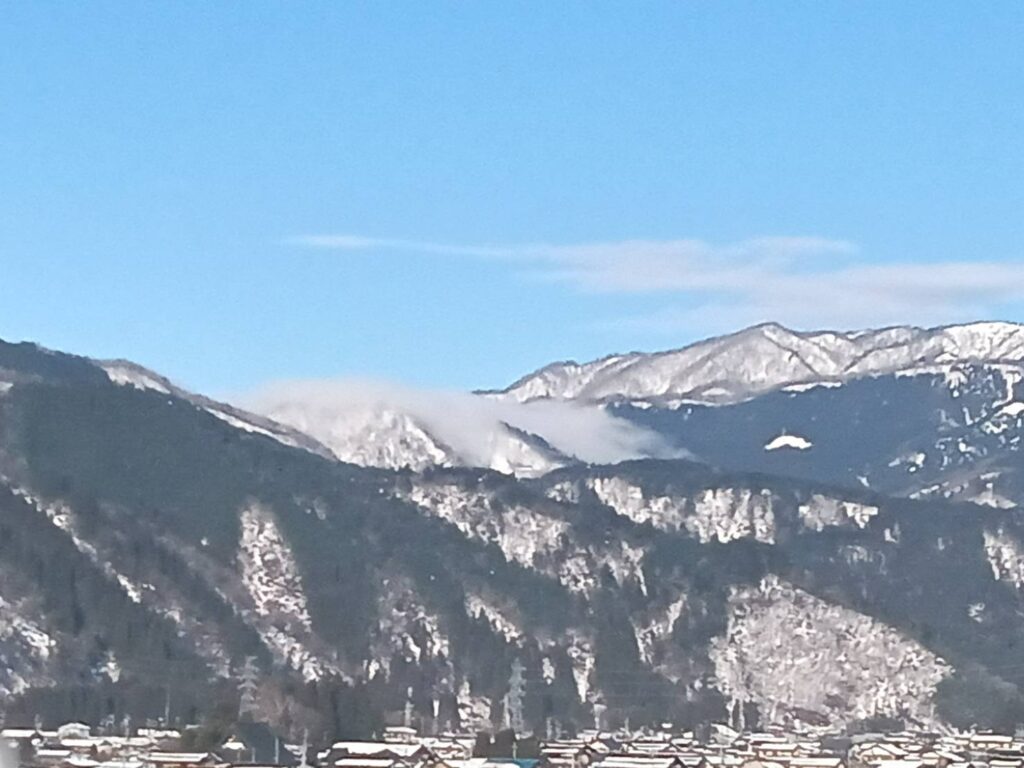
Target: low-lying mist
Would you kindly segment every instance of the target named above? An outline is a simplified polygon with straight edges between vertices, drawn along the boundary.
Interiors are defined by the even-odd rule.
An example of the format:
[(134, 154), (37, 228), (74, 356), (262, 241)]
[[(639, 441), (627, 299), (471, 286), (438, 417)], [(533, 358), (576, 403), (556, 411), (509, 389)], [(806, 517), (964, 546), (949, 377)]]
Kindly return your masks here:
[(473, 465), (488, 466), (494, 435), (506, 424), (541, 437), (563, 454), (590, 463), (613, 463), (633, 458), (648, 457), (672, 458), (683, 454), (670, 448), (657, 434), (614, 416), (599, 407), (559, 401), (514, 402), (461, 392), (416, 389), (391, 382), (361, 379), (333, 379), (329, 380), (296, 380), (273, 383), (242, 398), (240, 405), (300, 429), (324, 441), (349, 419), (364, 419), (368, 412), (389, 411), (406, 415)]

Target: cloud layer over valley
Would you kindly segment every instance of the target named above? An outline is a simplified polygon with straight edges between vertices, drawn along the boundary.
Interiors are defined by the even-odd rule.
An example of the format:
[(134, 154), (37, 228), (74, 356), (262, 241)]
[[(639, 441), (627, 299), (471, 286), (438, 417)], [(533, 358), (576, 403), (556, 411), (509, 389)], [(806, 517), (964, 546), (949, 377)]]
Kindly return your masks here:
[(467, 393), (416, 389), (390, 382), (362, 379), (286, 380), (272, 384), (242, 397), (238, 404), (309, 434), (340, 454), (336, 446), (352, 439), (354, 430), (362, 430), (358, 438), (364, 444), (375, 439), (394, 442), (397, 435), (387, 432), (402, 424), (405, 431), (418, 427), (468, 465), (491, 466), (496, 447), (509, 432), (504, 424), (541, 438), (562, 455), (591, 463), (612, 463), (633, 458), (680, 456), (656, 435), (596, 407), (552, 401), (521, 404)]

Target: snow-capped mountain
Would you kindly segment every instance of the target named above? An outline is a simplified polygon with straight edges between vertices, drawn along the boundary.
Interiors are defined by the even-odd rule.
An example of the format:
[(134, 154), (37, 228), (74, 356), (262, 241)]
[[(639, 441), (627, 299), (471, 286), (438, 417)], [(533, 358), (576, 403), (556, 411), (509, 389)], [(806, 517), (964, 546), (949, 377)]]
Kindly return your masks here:
[(260, 414), (202, 396), (179, 387), (165, 377), (132, 362), (118, 360), (97, 362), (114, 384), (181, 397), (236, 428), (270, 437), (288, 446), (299, 447), (319, 455), (362, 466), (420, 471), (430, 467), (459, 466), (480, 466), (523, 477), (535, 477), (574, 461), (538, 436), (494, 418), (479, 422), (480, 439), (472, 441), (472, 450), (459, 450), (446, 443), (440, 435), (447, 420), (437, 419), (442, 429), (429, 425), (430, 417), (424, 418), (395, 401), (387, 389), (374, 396), (342, 401), (315, 396), (267, 395), (259, 400)]
[(462, 463), (454, 450), (436, 438), (410, 414), (393, 409), (382, 403), (360, 408), (347, 409), (342, 413), (318, 410), (301, 401), (284, 401), (265, 409), (276, 420), (318, 438), (339, 460), (363, 466), (397, 469), (408, 468), (418, 471), (434, 466), (454, 466)]
[(661, 435), (667, 442), (719, 466), (746, 471), (762, 471), (879, 490), (903, 496), (959, 499), (1007, 507), (1024, 505), (1024, 405), (1020, 401), (1019, 385), (1020, 371), (1002, 362), (948, 365), (943, 371), (888, 374), (854, 379), (840, 385), (784, 388), (736, 403), (712, 405), (689, 403), (670, 408), (624, 403), (606, 405), (613, 413)]
[(576, 463), (576, 459), (566, 455), (556, 449), (542, 437), (502, 422), (490, 434), (488, 441), (490, 459), (486, 466), (501, 473), (526, 478), (541, 476), (555, 469)]
[(615, 355), (586, 363), (566, 362), (549, 365), (490, 396), (523, 402), (540, 399), (578, 400), (591, 402), (632, 401), (661, 405), (676, 405), (685, 401), (714, 404), (733, 403), (782, 388), (834, 384), (871, 376), (946, 371), (952, 366), (973, 363), (1005, 366), (1019, 374), (1024, 367), (1024, 325), (998, 322), (985, 322), (927, 329), (902, 327), (851, 332), (794, 332), (776, 324), (764, 324), (667, 352)]
[(125, 361), (101, 363), (113, 382), (181, 395), (231, 424), (346, 462), (388, 469), (458, 466), (482, 467), (522, 477), (535, 477), (578, 460), (594, 460), (548, 442), (543, 418), (526, 429), (483, 407), (488, 401), (512, 408), (571, 402), (577, 414), (588, 410), (637, 432), (642, 446), (614, 452), (615, 460), (645, 456), (694, 455), (734, 469), (780, 472), (915, 496), (936, 495), (1006, 506), (1024, 503), (1024, 482), (1013, 460), (1024, 436), (1024, 398), (1015, 391), (1024, 375), (1024, 325), (991, 322), (927, 329), (903, 327), (875, 331), (797, 333), (769, 323), (664, 353), (619, 355), (584, 364), (551, 364), (500, 393), (446, 395), (437, 401), (386, 385), (368, 385), (343, 392), (312, 383), (271, 391), (252, 403), (262, 416), (185, 392), (157, 374)]
[(926, 329), (903, 327), (876, 331), (795, 333), (775, 325), (763, 325), (670, 352), (614, 356), (586, 364), (553, 364), (488, 397), (532, 403), (564, 400), (600, 408), (662, 437), (670, 447), (729, 469), (778, 473), (915, 497), (958, 499), (1005, 507), (1024, 505), (1024, 468), (1020, 451), (1024, 445), (1024, 325), (991, 322)]
[[(1005, 360), (858, 378), (833, 386), (782, 388), (729, 405), (589, 404), (587, 414), (611, 412), (685, 444), (713, 463), (647, 459), (611, 464), (576, 462), (524, 479), (515, 449), (498, 445), (472, 455), (455, 439), (423, 442), (413, 452), (439, 450), (423, 471), (364, 468), (337, 460), (336, 451), (373, 448), (386, 414), (375, 413), (341, 443), (180, 390), (153, 372), (0, 341), (0, 478), (0, 706), (10, 723), (40, 711), (46, 718), (159, 717), (167, 701), (184, 718), (237, 704), (240, 677), (256, 686), (253, 717), (323, 739), (368, 734), (401, 712), (426, 728), (499, 728), (511, 666), (521, 662), (530, 692), (522, 713), (531, 729), (666, 721), (861, 727), (883, 717), (931, 728), (980, 724), (1011, 729), (1024, 721), (1024, 677), (1016, 642), (1024, 632), (1024, 523), (1012, 504), (1021, 416)], [(985, 504), (949, 503), (963, 477), (990, 484)], [(408, 438), (425, 422), (392, 411), (390, 427)], [(553, 451), (530, 432), (504, 425), (517, 444)], [(498, 473), (475, 463), (498, 452), (508, 460)], [(470, 416), (455, 420), (475, 432), (493, 421)], [(450, 451), (473, 466), (443, 466)]]
[(387, 387), (363, 389), (358, 397), (338, 397), (327, 394), (319, 387), (300, 386), (263, 395), (255, 406), (272, 420), (308, 435), (327, 448), (338, 460), (363, 466), (421, 471), (429, 467), (477, 466), (523, 477), (534, 477), (575, 461), (554, 448), (542, 438), (502, 421), (497, 415), (466, 407), (466, 401), (474, 396), (449, 396), (442, 402), (425, 404), (422, 398), (405, 401)]

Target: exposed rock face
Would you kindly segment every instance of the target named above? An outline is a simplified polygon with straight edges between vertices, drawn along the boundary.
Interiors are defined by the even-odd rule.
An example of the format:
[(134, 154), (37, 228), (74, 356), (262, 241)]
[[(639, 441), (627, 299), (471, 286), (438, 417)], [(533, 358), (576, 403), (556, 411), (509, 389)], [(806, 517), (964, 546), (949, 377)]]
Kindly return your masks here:
[(393, 469), (409, 468), (420, 471), (432, 466), (450, 466), (459, 462), (455, 452), (432, 435), (424, 425), (416, 421), (411, 415), (382, 406), (346, 411), (343, 415), (319, 412), (300, 403), (284, 403), (270, 410), (274, 417), (320, 439), (339, 460), (361, 465)]
[(416, 483), (408, 498), (429, 514), (434, 515), (452, 524), (467, 536), (488, 543), (496, 544), (507, 560), (528, 568), (539, 567), (559, 549), (561, 537), (568, 531), (568, 525), (564, 520), (539, 514), (536, 510), (517, 505), (506, 506), (486, 492), (466, 489), (455, 483), (434, 485)]
[(951, 667), (935, 654), (890, 628), (859, 613), (824, 602), (770, 575), (755, 587), (733, 587), (729, 599), (729, 622), (725, 633), (712, 642), (711, 655), (722, 692), (738, 703), (754, 702), (766, 713), (768, 722), (782, 722), (799, 709), (823, 714), (834, 726), (878, 716), (907, 717), (926, 727), (936, 727), (935, 697), (938, 684), (952, 672)]
[(53, 683), (50, 661), (56, 649), (56, 640), (41, 627), (41, 617), (33, 617), (21, 608), (0, 597), (0, 657), (4, 662), (0, 670), (0, 692), (8, 696), (21, 693), (34, 686), (45, 686)]
[(340, 674), (339, 670), (310, 650), (304, 641), (310, 637), (312, 630), (306, 595), (292, 550), (279, 529), (270, 510), (257, 503), (251, 503), (241, 510), (238, 561), (241, 581), (250, 599), (255, 616), (252, 623), (277, 662), (300, 673), (303, 679), (310, 682), (323, 678), (328, 671)]
[(994, 578), (1012, 585), (1018, 589), (1024, 588), (1024, 547), (1017, 538), (1000, 528), (994, 531), (984, 530), (984, 547)]
[(663, 496), (645, 497), (641, 488), (631, 485), (620, 477), (593, 478), (588, 484), (598, 498), (618, 513), (638, 523), (648, 522), (663, 530), (685, 530), (695, 535), (704, 543), (715, 541), (723, 543), (742, 538), (750, 537), (771, 544), (774, 530), (771, 495), (766, 491), (753, 492), (747, 489), (718, 488), (701, 490), (693, 499)]
[(847, 524), (851, 521), (860, 528), (864, 528), (872, 518), (878, 514), (879, 510), (877, 506), (842, 500), (825, 496), (821, 494), (813, 494), (808, 502), (799, 506), (799, 513), (805, 525), (813, 530), (820, 531), (826, 527)]
[[(401, 395), (390, 396), (385, 387), (377, 397), (371, 392), (347, 395), (345, 390), (325, 389), (309, 383), (295, 386), (296, 391), (265, 394), (256, 403), (268, 422), (286, 425), (279, 430), (289, 429), (308, 435), (338, 460), (370, 467), (422, 471), (430, 467), (481, 466), (506, 474), (524, 477), (534, 477), (572, 462), (539, 437), (511, 426), (492, 414), (483, 413), (472, 407), (473, 403), (484, 404), (482, 400), (466, 395), (453, 401), (457, 413), (446, 413), (443, 395), (440, 402), (427, 404), (402, 401)], [(473, 440), (465, 440), (467, 428), (460, 419), (472, 420)], [(460, 447), (449, 440), (451, 435), (462, 438)], [(217, 416), (221, 409), (210, 409)]]
[(258, 504), (252, 504), (242, 510), (240, 515), (241, 533), (238, 556), (242, 580), (253, 601), (257, 615), (278, 617), (285, 623), (307, 631), (312, 628), (301, 579), (293, 554), (277, 526), (270, 511)]

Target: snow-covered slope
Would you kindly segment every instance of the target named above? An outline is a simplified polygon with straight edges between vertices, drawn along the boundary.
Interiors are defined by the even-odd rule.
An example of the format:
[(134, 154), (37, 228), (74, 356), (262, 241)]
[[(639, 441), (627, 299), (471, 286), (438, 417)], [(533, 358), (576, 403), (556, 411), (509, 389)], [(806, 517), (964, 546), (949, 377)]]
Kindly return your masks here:
[(430, 466), (453, 466), (461, 463), (453, 450), (435, 437), (411, 415), (381, 404), (347, 410), (343, 413), (325, 413), (301, 401), (281, 402), (270, 411), (274, 418), (318, 439), (340, 460), (360, 465), (392, 469), (409, 468), (418, 472)]
[(488, 468), (519, 477), (538, 477), (552, 470), (572, 463), (573, 459), (561, 453), (540, 437), (502, 422), (492, 431), (488, 443), (490, 454)]
[(874, 375), (942, 370), (958, 364), (977, 362), (1003, 365), (1017, 369), (1024, 367), (1024, 325), (1000, 322), (985, 322), (928, 329), (904, 327), (852, 332), (795, 332), (774, 324), (765, 324), (668, 352), (617, 355), (582, 364), (571, 362), (552, 364), (491, 395), (523, 402), (539, 399), (566, 399), (599, 402), (629, 400), (668, 404), (683, 400), (711, 403), (737, 402), (763, 393), (795, 385), (829, 384)]
[(181, 388), (165, 377), (129, 361), (121, 360), (95, 361), (112, 383), (141, 390), (149, 390), (183, 399), (236, 428), (250, 433), (263, 435), (290, 447), (297, 447), (327, 457), (331, 455), (330, 451), (307, 433), (262, 416)]
[(447, 422), (439, 428), (420, 415), (386, 399), (339, 403), (314, 397), (288, 396), (261, 402), (261, 409), (274, 420), (309, 435), (328, 448), (337, 460), (372, 467), (421, 471), (430, 467), (479, 466), (522, 477), (534, 477), (571, 462), (542, 439), (498, 420), (472, 425), (481, 435), (472, 442), (473, 450), (459, 449), (445, 437)]
[[(0, 368), (14, 385), (0, 398), (0, 688), (4, 715), (22, 700), (71, 720), (102, 707), (158, 718), (172, 689), (173, 717), (206, 710), (218, 690), (246, 690), (245, 709), (278, 728), (331, 730), (339, 709), (372, 714), (363, 730), (399, 707), (424, 728), (502, 727), (510, 671), (518, 659), (536, 692), (523, 706), (529, 728), (632, 723), (743, 721), (748, 725), (858, 726), (877, 717), (901, 717), (914, 727), (1024, 724), (1024, 677), (1016, 638), (1024, 635), (1024, 524), (1018, 511), (996, 502), (1009, 489), (993, 473), (1011, 466), (984, 467), (990, 506), (949, 505), (943, 491), (894, 500), (865, 488), (723, 469), (691, 461), (576, 462), (531, 480), (463, 466), (421, 472), (369, 470), (281, 446), (266, 436), (304, 434), (177, 390), (163, 378), (123, 363), (101, 369), (88, 360), (0, 343)], [(673, 411), (686, 435), (786, 470), (833, 450), (862, 464), (858, 437), (891, 425), (896, 433), (867, 447), (893, 475), (955, 483), (999, 445), (962, 430), (984, 424), (994, 440), (1024, 428), (1011, 383), (987, 369), (956, 376), (877, 377), (837, 387), (775, 393), (730, 406), (689, 406)], [(508, 473), (552, 449), (541, 440), (506, 424), (476, 462), (503, 460)], [(941, 410), (945, 454), (904, 439), (908, 424), (923, 435)], [(492, 425), (466, 408), (455, 421), (476, 434)], [(400, 435), (436, 424), (391, 413)], [(463, 456), (453, 431), (440, 443)], [(623, 679), (639, 682), (633, 695), (623, 696)]]
[(1024, 473), (1020, 455), (1024, 445), (1024, 409), (1020, 408), (1022, 371), (1004, 363), (951, 364), (943, 371), (879, 375), (851, 380), (838, 386), (788, 387), (730, 404), (687, 403), (674, 407), (618, 402), (601, 407), (658, 434), (668, 443), (717, 466), (736, 470), (782, 474), (853, 487), (864, 487), (899, 496), (956, 499), (1000, 507), (1024, 506)]
[(259, 414), (187, 391), (166, 378), (135, 363), (119, 360), (98, 363), (112, 383), (181, 398), (238, 429), (271, 438), (291, 447), (299, 447), (322, 456), (362, 466), (419, 471), (438, 466), (479, 466), (522, 477), (535, 477), (574, 461), (541, 438), (495, 418), (485, 423), (473, 423), (472, 428), (485, 433), (473, 442), (474, 450), (460, 450), (447, 442), (441, 431), (418, 414), (385, 397), (349, 401), (342, 404), (313, 396), (294, 395), (264, 398), (259, 403)]

